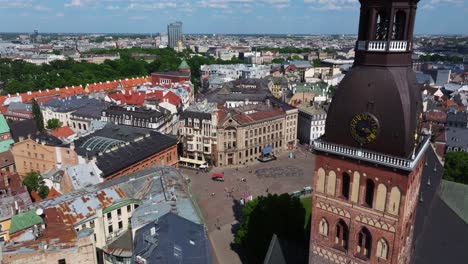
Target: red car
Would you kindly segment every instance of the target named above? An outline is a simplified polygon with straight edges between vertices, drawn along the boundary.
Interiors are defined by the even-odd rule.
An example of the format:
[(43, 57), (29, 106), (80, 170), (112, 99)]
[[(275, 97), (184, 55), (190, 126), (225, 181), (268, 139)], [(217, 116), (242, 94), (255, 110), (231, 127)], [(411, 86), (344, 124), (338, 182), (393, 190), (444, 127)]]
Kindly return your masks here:
[(212, 175), (212, 179), (216, 181), (224, 181), (224, 175), (220, 173), (213, 173)]

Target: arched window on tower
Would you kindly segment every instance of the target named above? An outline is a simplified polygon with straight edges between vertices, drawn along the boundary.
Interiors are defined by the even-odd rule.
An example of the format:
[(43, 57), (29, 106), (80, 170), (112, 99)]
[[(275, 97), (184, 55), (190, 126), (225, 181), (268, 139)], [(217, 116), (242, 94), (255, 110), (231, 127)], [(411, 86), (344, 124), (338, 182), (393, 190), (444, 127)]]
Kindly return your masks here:
[(386, 260), (388, 256), (388, 244), (385, 239), (382, 238), (377, 242), (376, 255), (377, 258)]
[(317, 185), (316, 189), (317, 191), (322, 193), (325, 192), (325, 170), (323, 168), (319, 168), (317, 174), (318, 178), (317, 181)]
[(376, 23), (375, 22), (376, 27), (375, 40), (387, 40), (388, 38), (388, 32), (389, 22), (389, 18), (387, 13), (383, 11), (381, 11), (377, 14)]
[(348, 248), (349, 230), (347, 225), (344, 221), (340, 219), (336, 226), (336, 231), (335, 244), (344, 250), (347, 250)]
[(336, 180), (336, 173), (334, 171), (330, 171), (328, 175), (327, 184), (327, 194), (335, 196)]
[(370, 179), (367, 179), (366, 184), (365, 201), (365, 203), (367, 206), (372, 208), (373, 207), (374, 193), (375, 186), (374, 182)]
[(358, 237), (357, 254), (361, 256), (359, 257), (369, 258), (370, 256), (372, 240), (370, 231), (365, 227), (363, 227), (360, 232), (359, 231)]
[(386, 204), (387, 190), (386, 186), (382, 183), (378, 185), (377, 190), (376, 201), (375, 205), (375, 209), (383, 212), (385, 209)]
[(394, 17), (392, 32), (392, 39), (395, 40), (404, 40), (404, 33), (405, 29), (406, 15), (404, 11), (400, 10), (401, 11), (397, 11)]
[(349, 199), (350, 189), (350, 177), (348, 173), (344, 172), (342, 175), (342, 176), (341, 195), (347, 200)]
[(398, 215), (399, 213), (399, 209), (401, 197), (401, 193), (398, 187), (394, 186), (396, 187), (393, 187), (390, 193), (389, 203), (388, 210), (389, 213), (394, 215)]
[(324, 218), (322, 218), (319, 223), (319, 234), (323, 235), (324, 236), (328, 236), (328, 233), (329, 229), (327, 220)]

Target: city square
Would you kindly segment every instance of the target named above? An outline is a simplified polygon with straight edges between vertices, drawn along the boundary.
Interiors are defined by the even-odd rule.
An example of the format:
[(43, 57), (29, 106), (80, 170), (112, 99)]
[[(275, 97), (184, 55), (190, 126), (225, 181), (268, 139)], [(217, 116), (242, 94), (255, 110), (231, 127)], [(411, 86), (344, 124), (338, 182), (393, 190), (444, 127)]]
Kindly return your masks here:
[[(209, 172), (205, 172), (188, 169), (180, 169), (183, 175), (190, 179), (190, 188), (202, 212), (214, 252), (215, 257), (219, 263), (241, 263), (239, 256), (231, 247), (233, 239), (235, 227), (241, 216), (241, 200), (251, 195), (253, 198), (263, 195), (272, 194), (291, 193), (302, 190), (306, 187), (311, 186), (314, 167), (314, 155), (307, 151), (305, 147), (301, 146), (293, 152), (294, 157), (290, 158), (289, 152), (285, 152), (277, 157), (277, 160), (265, 163), (253, 162), (241, 167), (235, 167), (215, 168)], [(213, 173), (223, 173), (225, 181), (216, 181), (211, 178)]]

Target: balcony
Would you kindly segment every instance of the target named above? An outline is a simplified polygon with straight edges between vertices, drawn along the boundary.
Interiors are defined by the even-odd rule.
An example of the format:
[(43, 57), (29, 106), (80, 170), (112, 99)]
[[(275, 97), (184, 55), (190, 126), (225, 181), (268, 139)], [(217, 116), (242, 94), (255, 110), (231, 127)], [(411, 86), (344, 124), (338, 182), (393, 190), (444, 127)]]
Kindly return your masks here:
[(351, 158), (374, 163), (390, 167), (404, 170), (408, 171), (412, 171), (420, 159), (424, 154), (429, 145), (429, 139), (427, 136), (419, 145), (412, 158), (408, 159), (392, 156), (384, 154), (351, 147), (326, 142), (319, 139), (313, 142), (313, 149), (325, 152), (339, 155)]
[(358, 41), (356, 46), (358, 50), (363, 51), (384, 52), (404, 52), (408, 51), (409, 47), (408, 42), (406, 41)]

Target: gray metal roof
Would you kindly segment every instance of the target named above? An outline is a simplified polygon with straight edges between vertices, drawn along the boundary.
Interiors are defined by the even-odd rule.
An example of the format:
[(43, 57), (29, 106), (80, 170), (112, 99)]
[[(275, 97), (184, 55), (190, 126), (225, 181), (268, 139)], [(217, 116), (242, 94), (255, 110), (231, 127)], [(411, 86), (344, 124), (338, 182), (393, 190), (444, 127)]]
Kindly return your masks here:
[(449, 127), (446, 131), (446, 143), (447, 147), (452, 147), (461, 148), (465, 150), (468, 150), (468, 128), (461, 128)]
[(137, 230), (134, 237), (134, 250), (133, 255), (134, 259), (139, 256), (145, 259), (147, 263), (188, 264), (207, 264), (212, 263), (212, 256), (210, 250), (209, 242), (206, 234), (204, 226), (190, 221), (171, 212), (170, 212)]

